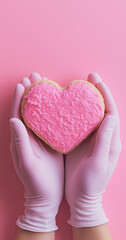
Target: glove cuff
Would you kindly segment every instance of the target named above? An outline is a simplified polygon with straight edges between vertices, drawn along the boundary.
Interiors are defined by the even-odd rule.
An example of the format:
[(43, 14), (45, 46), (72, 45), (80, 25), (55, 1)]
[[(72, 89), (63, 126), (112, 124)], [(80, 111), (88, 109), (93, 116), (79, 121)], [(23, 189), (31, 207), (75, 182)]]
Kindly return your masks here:
[(35, 232), (48, 232), (57, 230), (59, 228), (56, 226), (56, 222), (55, 218), (58, 211), (58, 209), (52, 207), (51, 204), (49, 204), (47, 199), (46, 198), (44, 202), (40, 197), (35, 198), (33, 197), (29, 197), (31, 198), (26, 198), (26, 200), (24, 204), (25, 208), (24, 215), (21, 216), (17, 219), (16, 224), (19, 227), (23, 229)]
[(70, 206), (70, 217), (67, 222), (71, 225), (75, 227), (91, 227), (100, 225), (105, 223), (109, 221), (109, 220), (106, 216), (104, 210), (102, 206), (102, 193), (99, 193), (92, 196), (88, 196), (84, 195), (78, 201), (78, 203), (76, 200), (76, 204), (72, 204), (75, 206)]

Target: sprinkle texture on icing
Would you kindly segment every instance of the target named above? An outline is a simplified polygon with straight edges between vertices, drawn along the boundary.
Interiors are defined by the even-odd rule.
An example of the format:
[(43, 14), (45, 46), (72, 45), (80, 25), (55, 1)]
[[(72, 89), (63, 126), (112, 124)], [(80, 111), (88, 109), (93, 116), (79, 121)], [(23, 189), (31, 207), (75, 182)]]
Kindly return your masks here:
[(70, 84), (67, 89), (63, 90), (56, 87), (52, 84), (47, 84), (46, 82), (42, 82), (39, 84), (34, 85), (25, 97), (26, 101), (24, 108), (24, 117), (31, 126), (32, 130), (41, 136), (50, 145), (54, 148), (64, 153), (68, 152), (76, 146), (92, 132), (99, 122), (103, 116), (103, 107), (98, 93), (89, 85), (84, 82), (80, 81), (80, 82)]

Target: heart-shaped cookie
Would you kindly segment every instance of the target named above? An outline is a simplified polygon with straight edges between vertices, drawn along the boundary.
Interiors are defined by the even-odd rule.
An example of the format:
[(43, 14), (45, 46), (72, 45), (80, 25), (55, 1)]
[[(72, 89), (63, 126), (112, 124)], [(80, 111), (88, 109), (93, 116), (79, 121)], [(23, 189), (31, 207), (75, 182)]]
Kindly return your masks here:
[(105, 107), (103, 98), (101, 94), (95, 86), (88, 82), (83, 80), (75, 80), (71, 82), (65, 87), (61, 87), (55, 82), (51, 80), (42, 80), (33, 83), (30, 87), (26, 90), (22, 100), (21, 107), (21, 111), (23, 119), (26, 124), (33, 132), (54, 149), (61, 153), (67, 153), (74, 149), (79, 144), (89, 136), (93, 132), (97, 129), (101, 122), (104, 116)]

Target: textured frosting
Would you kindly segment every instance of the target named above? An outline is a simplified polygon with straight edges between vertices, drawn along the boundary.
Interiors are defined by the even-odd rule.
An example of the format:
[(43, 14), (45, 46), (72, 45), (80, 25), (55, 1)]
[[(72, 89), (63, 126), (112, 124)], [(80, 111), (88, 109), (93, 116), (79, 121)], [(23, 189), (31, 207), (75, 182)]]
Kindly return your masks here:
[(47, 84), (46, 82), (42, 82), (39, 84), (35, 84), (31, 89), (25, 96), (26, 101), (24, 107), (24, 119), (31, 125), (31, 129), (41, 136), (46, 142), (54, 148), (60, 151), (65, 153), (69, 151), (79, 144), (85, 138), (96, 128), (103, 116), (104, 110), (101, 101), (99, 97), (99, 93), (94, 90), (91, 86), (82, 81), (70, 84), (65, 90), (60, 89), (56, 87), (52, 84)]

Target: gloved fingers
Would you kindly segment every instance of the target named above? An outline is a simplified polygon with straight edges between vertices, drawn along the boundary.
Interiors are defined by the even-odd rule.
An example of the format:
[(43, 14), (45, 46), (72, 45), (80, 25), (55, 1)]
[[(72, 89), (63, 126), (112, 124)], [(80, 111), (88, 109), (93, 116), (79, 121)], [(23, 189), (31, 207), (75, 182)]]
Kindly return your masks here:
[(25, 89), (23, 85), (19, 83), (18, 83), (15, 89), (14, 95), (12, 103), (11, 112), (10, 114), (10, 118), (17, 118), (21, 119), (20, 109), (20, 105), (22, 97), (25, 91)]
[(102, 80), (98, 74), (94, 72), (93, 72), (89, 74), (87, 80), (89, 82), (96, 86), (98, 83), (102, 81)]
[(119, 146), (121, 141), (120, 140), (120, 124), (119, 117), (116, 105), (113, 98), (111, 93), (108, 88), (105, 84), (106, 83), (101, 82), (97, 84), (97, 88), (99, 89), (103, 96), (105, 103), (106, 114), (104, 115), (110, 115), (108, 114), (115, 115), (117, 119), (116, 124), (116, 125), (112, 139), (111, 150), (111, 151), (115, 152), (117, 147), (118, 146)]
[[(87, 82), (88, 81), (95, 85), (102, 94), (105, 102), (106, 113), (109, 114), (113, 114), (111, 115), (115, 114), (118, 118), (118, 126), (119, 124), (119, 118), (117, 108), (111, 93), (108, 88), (105, 84), (106, 83), (103, 83), (101, 78), (100, 77), (97, 73), (90, 73), (88, 76)], [(118, 127), (119, 129), (119, 126)]]
[(113, 164), (113, 167), (116, 165), (119, 158), (120, 152), (121, 154), (122, 146), (120, 138), (120, 135), (118, 138), (113, 134), (112, 140), (111, 144), (110, 155), (109, 161), (112, 166)]
[(29, 136), (30, 143), (34, 154), (38, 157), (42, 159), (42, 155), (44, 158), (44, 154), (48, 155), (46, 154), (48, 153), (49, 155), (50, 151), (52, 154), (53, 150), (55, 152), (57, 151), (54, 150), (47, 144), (35, 134), (28, 128), (27, 127), (27, 131)]
[(22, 78), (21, 83), (25, 88), (26, 90), (29, 86), (30, 88), (31, 83), (35, 82), (36, 81), (40, 81), (42, 79), (48, 79), (45, 77), (41, 78), (41, 76), (37, 73), (32, 73), (29, 78), (26, 77)]
[(25, 77), (21, 79), (21, 83), (24, 87), (26, 90), (31, 84), (31, 83), (29, 79), (30, 78)]
[(105, 110), (106, 114), (109, 114), (117, 116), (119, 122), (119, 118), (117, 108), (111, 93), (107, 86), (106, 86), (104, 82), (100, 82), (97, 84), (97, 88), (101, 93), (104, 99), (105, 103)]
[(26, 129), (24, 125), (21, 120), (20, 120), (16, 118), (11, 118), (10, 120), (10, 124), (11, 130), (13, 137), (16, 148), (18, 155), (19, 160), (25, 167), (29, 167), (32, 163), (33, 157), (34, 156), (33, 153), (29, 139), (29, 137)]
[(61, 154), (54, 150), (47, 144), (33, 133), (29, 128), (28, 131), (30, 143), (31, 144), (34, 155), (38, 157), (43, 162), (47, 161), (46, 162), (47, 164), (51, 162), (54, 164), (54, 163), (58, 157), (59, 160), (57, 161), (62, 161), (59, 159), (62, 159), (62, 154)]
[(44, 147), (42, 143), (42, 140), (38, 137), (29, 129), (27, 129), (29, 137), (29, 139), (33, 152), (36, 157), (37, 155), (37, 157), (42, 159), (42, 156), (44, 159), (44, 155), (45, 151)]
[(109, 161), (108, 168), (108, 172), (110, 172), (112, 174), (114, 171), (118, 162), (119, 157), (122, 147), (122, 146), (119, 147), (118, 145), (116, 152), (114, 148), (114, 153), (112, 152), (110, 152)]
[(32, 84), (33, 83), (36, 81), (40, 81), (42, 78), (41, 77), (38, 73), (34, 72), (30, 74), (29, 78)]
[(104, 99), (105, 103), (105, 109), (107, 114), (113, 114), (111, 115), (115, 114), (118, 118), (119, 121), (119, 118), (117, 108), (111, 93), (108, 88), (97, 73), (90, 73), (88, 76), (87, 82), (88, 81), (96, 86), (97, 88), (101, 93)]
[(109, 153), (111, 148), (111, 144), (113, 133), (114, 133), (117, 119), (116, 118), (114, 115), (107, 115), (102, 122), (96, 134), (96, 136), (94, 148), (92, 155), (93, 156), (95, 160), (94, 161), (98, 162), (100, 161), (104, 163), (104, 162), (108, 162), (109, 158)]
[(116, 147), (118, 152), (118, 147), (117, 147), (118, 145), (120, 149), (121, 148), (120, 131), (120, 122), (117, 108), (111, 93), (108, 88), (105, 84), (106, 83), (101, 82), (99, 84), (98, 82), (97, 88), (99, 89), (103, 96), (105, 102), (106, 110), (106, 115), (111, 114), (116, 116), (117, 120), (115, 129), (112, 139), (112, 144), (111, 149), (116, 149)]
[[(88, 77), (87, 81), (91, 82), (93, 84), (99, 89), (103, 96), (105, 101), (106, 111), (107, 113), (105, 114), (113, 114), (117, 115), (118, 119), (118, 129), (119, 127), (119, 119), (118, 112), (116, 106), (116, 105), (112, 96), (112, 95), (107, 87), (102, 81), (102, 80), (98, 74), (94, 72), (95, 73), (90, 73), (88, 76)], [(100, 86), (99, 83), (101, 82), (102, 82)], [(98, 83), (98, 88), (97, 86)]]

